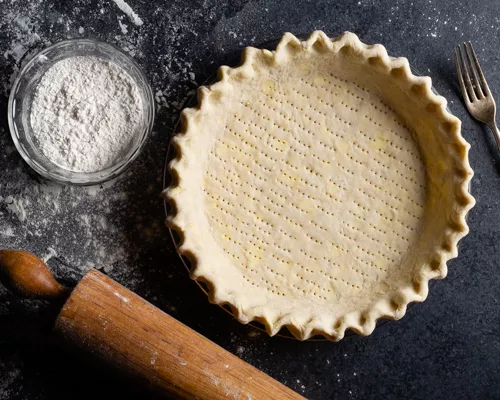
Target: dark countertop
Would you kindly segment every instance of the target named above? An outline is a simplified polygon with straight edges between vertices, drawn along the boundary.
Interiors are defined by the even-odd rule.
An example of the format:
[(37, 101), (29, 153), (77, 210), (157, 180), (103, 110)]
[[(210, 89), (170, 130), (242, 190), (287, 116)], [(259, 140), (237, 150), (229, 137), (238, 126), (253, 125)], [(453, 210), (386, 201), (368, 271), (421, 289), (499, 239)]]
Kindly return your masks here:
[[(112, 1), (0, 0), (0, 248), (24, 248), (46, 257), (55, 274), (66, 283), (74, 283), (93, 265), (199, 332), (310, 399), (348, 398), (437, 399), (500, 398), (500, 274), (498, 228), (500, 224), (500, 157), (489, 132), (470, 119), (458, 94), (451, 47), (463, 40), (473, 40), (494, 93), (500, 100), (499, 39), (500, 1), (341, 1), (233, 1), (222, 0), (162, 1), (126, 0), (144, 22), (139, 28)], [(180, 109), (196, 87), (213, 74), (219, 64), (234, 63), (243, 47), (269, 42), (288, 30), (299, 35), (320, 28), (333, 36), (345, 30), (356, 32), (366, 43), (384, 43), (391, 55), (405, 55), (415, 70), (431, 76), (436, 89), (448, 99), (450, 108), (463, 122), (463, 135), (471, 144), (470, 161), (475, 173), (471, 188), (478, 203), (469, 215), (470, 233), (461, 243), (459, 258), (450, 262), (448, 278), (433, 285), (426, 302), (413, 306), (402, 320), (385, 324), (367, 338), (351, 337), (339, 343), (295, 341), (270, 337), (231, 319), (224, 311), (208, 303), (205, 296), (189, 278), (176, 254), (164, 225), (163, 203), (160, 198), (165, 150)], [(153, 135), (139, 161), (119, 180), (96, 188), (63, 187), (41, 181), (25, 165), (13, 147), (7, 125), (6, 110), (9, 87), (18, 68), (37, 49), (66, 38), (81, 36), (100, 38), (124, 48), (143, 66), (156, 94), (158, 114)], [(43, 302), (16, 299), (0, 286), (0, 399), (144, 398), (144, 394), (129, 389), (127, 384), (57, 348), (49, 334), (50, 308)]]

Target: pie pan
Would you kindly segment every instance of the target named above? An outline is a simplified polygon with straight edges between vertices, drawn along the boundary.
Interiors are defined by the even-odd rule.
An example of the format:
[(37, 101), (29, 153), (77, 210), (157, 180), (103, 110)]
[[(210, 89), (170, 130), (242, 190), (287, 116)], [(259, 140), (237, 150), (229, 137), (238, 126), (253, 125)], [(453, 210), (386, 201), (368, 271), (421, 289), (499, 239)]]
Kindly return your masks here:
[(321, 334), (331, 340), (340, 340), (348, 329), (363, 335), (371, 334), (379, 318), (399, 319), (405, 314), (408, 303), (426, 299), (429, 279), (443, 278), (447, 273), (446, 261), (457, 256), (457, 242), (468, 230), (464, 216), (475, 202), (467, 190), (472, 174), (467, 158), (468, 146), (460, 134), (460, 121), (446, 110), (446, 101), (432, 92), (430, 78), (412, 75), (406, 59), (389, 57), (382, 45), (364, 45), (354, 34), (346, 33), (333, 40), (321, 32), (315, 32), (303, 43), (291, 34), (284, 35), (275, 52), (246, 48), (241, 65), (237, 68), (220, 67), (219, 82), (207, 88), (200, 88), (198, 108), (184, 110), (182, 114), (183, 131), (172, 140), (178, 156), (169, 164), (173, 182), (165, 194), (173, 209), (167, 223), (180, 234), (179, 252), (190, 260), (192, 278), (207, 284), (210, 302), (230, 307), (234, 316), (241, 322), (260, 321), (272, 336), (285, 326), (297, 338), (302, 340)]

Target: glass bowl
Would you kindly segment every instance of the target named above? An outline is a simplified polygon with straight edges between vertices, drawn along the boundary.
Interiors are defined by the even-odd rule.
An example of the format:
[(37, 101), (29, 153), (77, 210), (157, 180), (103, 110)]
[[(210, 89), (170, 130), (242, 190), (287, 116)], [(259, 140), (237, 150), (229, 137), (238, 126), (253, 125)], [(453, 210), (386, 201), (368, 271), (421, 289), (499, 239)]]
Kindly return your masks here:
[[(137, 63), (128, 55), (113, 45), (92, 39), (70, 39), (55, 44), (44, 49), (37, 54), (22, 68), (13, 85), (8, 102), (8, 121), (10, 130), (15, 146), (25, 161), (40, 175), (47, 179), (61, 183), (80, 185), (89, 185), (102, 183), (119, 175), (138, 157), (152, 129), (155, 110), (152, 89), (146, 77)], [(115, 63), (125, 71), (137, 85), (142, 101), (142, 108), (143, 116), (140, 131), (134, 138), (128, 151), (111, 165), (102, 170), (94, 172), (77, 172), (66, 169), (54, 163), (41, 152), (34, 137), (30, 120), (31, 107), (38, 84), (43, 75), (57, 62), (75, 56), (95, 56)]]

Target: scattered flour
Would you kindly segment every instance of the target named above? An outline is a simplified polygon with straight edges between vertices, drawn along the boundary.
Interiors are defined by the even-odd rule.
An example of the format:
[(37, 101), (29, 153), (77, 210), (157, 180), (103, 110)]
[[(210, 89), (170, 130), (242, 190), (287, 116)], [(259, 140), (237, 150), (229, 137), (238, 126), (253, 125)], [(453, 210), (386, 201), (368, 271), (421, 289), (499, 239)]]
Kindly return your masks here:
[(17, 368), (12, 368), (12, 366), (4, 364), (3, 362), (0, 362), (0, 373), (2, 374), (2, 378), (0, 381), (0, 396), (3, 394), (11, 394), (12, 397), (0, 397), (0, 398), (4, 399), (15, 397), (15, 393), (9, 391), (9, 387), (14, 386), (14, 383), (19, 380), (19, 381), (23, 379), (22, 371)]
[(103, 271), (107, 274), (111, 273), (113, 270), (113, 265), (106, 265), (103, 267)]
[(127, 303), (129, 302), (129, 298), (126, 297), (117, 292), (114, 292), (114, 295), (119, 298), (122, 302)]
[(124, 0), (113, 0), (121, 11), (124, 12), (133, 23), (138, 26), (142, 26), (143, 25), (143, 21), (142, 20), (132, 9)]
[(122, 22), (122, 18), (118, 17), (118, 23), (120, 28), (123, 35), (126, 35), (128, 32), (128, 28), (126, 24)]
[(157, 358), (158, 356), (158, 352), (154, 350), (153, 352), (152, 350), (150, 361), (151, 365), (155, 365), (156, 363)]
[(55, 249), (51, 247), (49, 247), (47, 248), (47, 252), (44, 256), (43, 255), (41, 259), (46, 263), (52, 258), (57, 256), (57, 253)]
[(7, 209), (9, 210), (17, 216), (20, 222), (24, 222), (27, 217), (26, 207), (30, 204), (30, 200), (26, 198), (20, 198), (16, 199), (11, 196), (7, 196), (4, 201), (7, 205)]
[(1, 231), (0, 230), (0, 235), (6, 237), (14, 237), (14, 232), (12, 228), (12, 227), (9, 226), (3, 229), (5, 230)]
[[(233, 399), (240, 399), (242, 394), (241, 389), (233, 385), (229, 385), (222, 380), (216, 375), (209, 370), (206, 366), (203, 371), (206, 377), (210, 380), (213, 385), (217, 387), (221, 387), (224, 393), (226, 398)], [(247, 397), (248, 399), (248, 394)]]
[(20, 61), (30, 47), (40, 40), (40, 36), (35, 32), (32, 21), (28, 16), (16, 15), (8, 12), (7, 17), (18, 29), (13, 30), (14, 36), (9, 49), (3, 53), (5, 59), (13, 58), (16, 63)]

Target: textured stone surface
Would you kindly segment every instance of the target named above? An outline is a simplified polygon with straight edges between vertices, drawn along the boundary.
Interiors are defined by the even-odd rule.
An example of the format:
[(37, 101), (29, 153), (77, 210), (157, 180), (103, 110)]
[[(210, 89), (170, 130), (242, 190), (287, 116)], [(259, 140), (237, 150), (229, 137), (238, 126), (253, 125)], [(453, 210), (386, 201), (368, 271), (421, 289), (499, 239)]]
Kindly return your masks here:
[[(452, 57), (452, 46), (463, 40), (473, 40), (494, 93), (500, 94), (500, 77), (497, 73), (500, 2), (376, 1), (325, 2), (321, 1), (256, 2), (212, 0), (202, 1), (127, 1), (144, 23), (138, 27), (111, 1), (0, 1), (0, 247), (23, 248), (49, 258), (48, 263), (61, 280), (74, 284), (92, 265), (101, 268), (118, 281), (209, 338), (311, 399), (346, 398), (500, 398), (500, 341), (497, 331), (500, 321), (497, 225), (500, 220), (500, 156), (489, 133), (469, 118), (459, 97)], [(432, 77), (436, 89), (449, 100), (450, 109), (463, 120), (463, 134), (472, 145), (470, 160), (475, 173), (472, 189), (478, 203), (469, 216), (471, 232), (461, 244), (459, 258), (449, 263), (449, 277), (433, 285), (427, 302), (413, 306), (401, 321), (387, 323), (368, 338), (350, 337), (337, 344), (325, 342), (302, 343), (282, 338), (270, 338), (229, 318), (220, 308), (210, 305), (179, 262), (163, 223), (162, 182), (165, 150), (180, 109), (198, 85), (214, 74), (218, 65), (236, 62), (243, 46), (268, 43), (286, 31), (305, 33), (321, 28), (332, 36), (349, 29), (369, 43), (383, 43), (392, 55), (406, 55), (415, 70)], [(8, 91), (17, 70), (36, 50), (67, 37), (97, 37), (126, 49), (145, 69), (156, 96), (158, 115), (153, 135), (140, 159), (117, 181), (95, 188), (62, 187), (40, 181), (23, 162), (14, 147), (7, 126), (6, 110)], [(44, 303), (17, 299), (0, 287), (0, 399), (121, 398), (141, 396), (103, 370), (88, 365), (55, 346), (48, 332), (53, 310)]]

